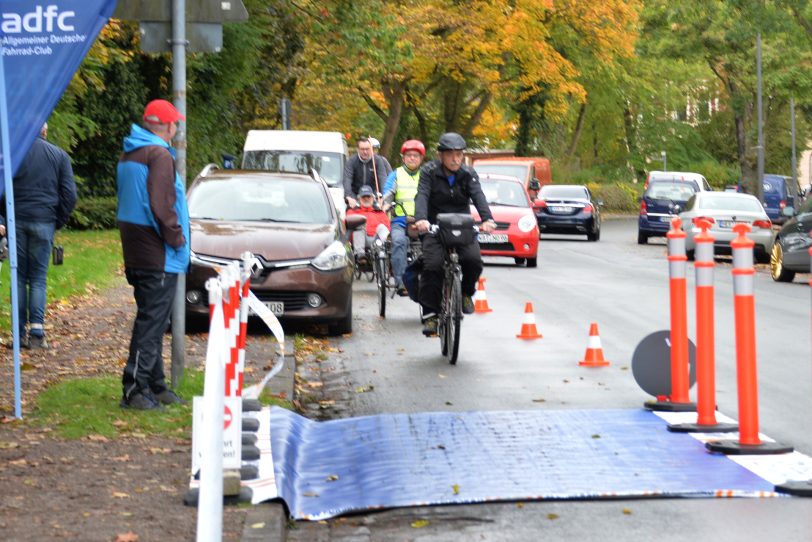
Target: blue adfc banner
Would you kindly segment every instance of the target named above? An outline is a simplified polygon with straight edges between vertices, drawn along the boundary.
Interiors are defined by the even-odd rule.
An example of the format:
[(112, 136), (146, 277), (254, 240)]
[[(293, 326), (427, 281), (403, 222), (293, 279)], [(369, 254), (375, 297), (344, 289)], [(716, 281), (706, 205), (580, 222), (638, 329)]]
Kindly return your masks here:
[[(0, 0), (0, 38), (4, 63), (8, 118), (2, 120), (8, 123), (12, 173), (16, 170), (43, 124), (49, 116), (101, 30), (111, 16), (116, 6), (116, 0)], [(0, 183), (0, 196), (5, 191)]]

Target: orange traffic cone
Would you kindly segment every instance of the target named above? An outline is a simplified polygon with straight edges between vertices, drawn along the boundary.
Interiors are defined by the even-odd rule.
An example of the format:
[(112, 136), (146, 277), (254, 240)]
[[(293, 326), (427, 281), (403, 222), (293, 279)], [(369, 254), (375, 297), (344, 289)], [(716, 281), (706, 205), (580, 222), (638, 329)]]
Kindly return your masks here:
[(489, 307), (485, 291), (484, 283), (486, 279), (484, 278), (479, 278), (478, 280), (477, 289), (473, 297), (474, 301), (474, 309), (475, 313), (485, 313), (492, 312), (492, 309)]
[(536, 328), (535, 319), (533, 311), (532, 303), (526, 302), (524, 318), (520, 333), (515, 337), (522, 339), (533, 339), (542, 338), (542, 335), (538, 333)]
[(599, 335), (597, 323), (591, 323), (587, 349), (583, 360), (579, 362), (579, 365), (584, 366), (596, 367), (609, 365), (608, 361), (604, 360), (601, 343)]

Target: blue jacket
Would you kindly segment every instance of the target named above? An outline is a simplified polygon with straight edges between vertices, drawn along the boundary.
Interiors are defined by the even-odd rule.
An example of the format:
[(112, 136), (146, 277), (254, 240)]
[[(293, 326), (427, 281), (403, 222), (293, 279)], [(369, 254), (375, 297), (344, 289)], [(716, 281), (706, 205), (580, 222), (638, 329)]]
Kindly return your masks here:
[(134, 124), (129, 135), (124, 140), (124, 151), (117, 166), (117, 180), (118, 200), (117, 217), (123, 248), (125, 268), (157, 270), (172, 273), (187, 272), (190, 256), (190, 240), (189, 217), (183, 182), (175, 170), (175, 152), (170, 145), (154, 134)]

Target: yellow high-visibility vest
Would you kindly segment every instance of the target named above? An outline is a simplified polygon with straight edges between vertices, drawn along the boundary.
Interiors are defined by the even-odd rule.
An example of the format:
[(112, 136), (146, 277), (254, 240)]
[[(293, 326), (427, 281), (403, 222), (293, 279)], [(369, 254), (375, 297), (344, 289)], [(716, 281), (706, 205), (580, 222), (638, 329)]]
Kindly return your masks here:
[(414, 174), (410, 174), (404, 166), (396, 168), (396, 174), (397, 190), (395, 196), (395, 201), (402, 204), (394, 207), (395, 216), (414, 216), (415, 208), (415, 197), (417, 192), (420, 170), (419, 168)]

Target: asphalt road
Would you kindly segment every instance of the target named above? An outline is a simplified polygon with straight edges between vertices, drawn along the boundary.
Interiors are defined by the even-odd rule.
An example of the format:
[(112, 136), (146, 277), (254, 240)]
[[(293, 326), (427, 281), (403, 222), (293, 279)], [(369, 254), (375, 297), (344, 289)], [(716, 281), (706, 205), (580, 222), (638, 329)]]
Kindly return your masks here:
[[(332, 361), (353, 390), (372, 390), (350, 395), (346, 411), (348, 416), (426, 411), (639, 408), (649, 397), (632, 379), (630, 363), (636, 344), (649, 333), (669, 328), (668, 279), (664, 240), (654, 240), (647, 246), (636, 245), (636, 224), (633, 219), (605, 220), (601, 241), (591, 244), (581, 237), (544, 236), (540, 244), (538, 269), (515, 267), (509, 259), (485, 259), (486, 294), (493, 312), (465, 317), (458, 365), (450, 366), (440, 355), (439, 340), (422, 338), (416, 304), (400, 297), (390, 301), (386, 319), (378, 318), (374, 283), (356, 282), (354, 334), (334, 341), (340, 352)], [(812, 500), (794, 499), (649, 499), (614, 501), (570, 501), (513, 503), (402, 509), (316, 523), (301, 522), (288, 532), (288, 540), (654, 540), (758, 540), (775, 537), (782, 540), (812, 540)], [(806, 274), (790, 284), (774, 283), (763, 265), (755, 276), (760, 428), (764, 434), (812, 455), (812, 367), (810, 351), (810, 293)], [(736, 419), (737, 413), (733, 297), (729, 258), (716, 260), (716, 377), (718, 410)], [(585, 352), (590, 322), (598, 323), (605, 357), (612, 365), (592, 370), (577, 366)], [(536, 341), (518, 340), (526, 301), (533, 304), (537, 327), (544, 338)], [(694, 339), (693, 272), (689, 269), (689, 336)], [(411, 526), (417, 518), (429, 523), (418, 529)]]

